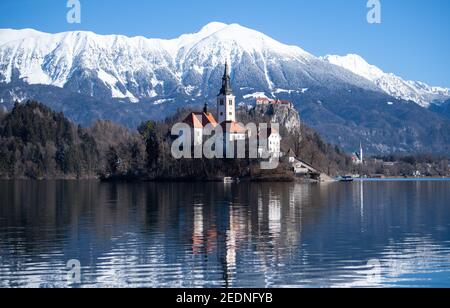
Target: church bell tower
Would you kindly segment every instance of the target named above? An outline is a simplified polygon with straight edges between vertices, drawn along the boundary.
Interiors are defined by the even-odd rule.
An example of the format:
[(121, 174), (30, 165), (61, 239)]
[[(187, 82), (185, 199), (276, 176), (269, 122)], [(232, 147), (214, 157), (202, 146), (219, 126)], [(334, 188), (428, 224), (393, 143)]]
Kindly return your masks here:
[(222, 87), (219, 94), (217, 98), (217, 110), (218, 122), (221, 123), (227, 121), (236, 122), (236, 117), (235, 98), (231, 86), (231, 80), (230, 76), (228, 62), (225, 65), (225, 70), (224, 75), (222, 79)]

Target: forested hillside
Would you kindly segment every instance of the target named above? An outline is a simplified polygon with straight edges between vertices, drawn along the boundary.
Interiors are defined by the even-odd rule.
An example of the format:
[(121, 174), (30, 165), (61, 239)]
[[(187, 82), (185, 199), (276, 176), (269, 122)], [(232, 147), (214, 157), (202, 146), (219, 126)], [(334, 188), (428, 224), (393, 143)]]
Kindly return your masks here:
[[(29, 102), (25, 104), (16, 104), (10, 113), (3, 113), (0, 117), (0, 177), (5, 178), (93, 178), (107, 171), (108, 160), (117, 152), (123, 157), (122, 160), (128, 168), (128, 160), (132, 155), (128, 153), (136, 148), (139, 152), (142, 148), (142, 142), (137, 136), (122, 128), (108, 122), (98, 122), (88, 129), (84, 129), (67, 120), (62, 113), (55, 113), (45, 106), (36, 102)], [(140, 160), (145, 159), (141, 155)]]
[[(174, 160), (170, 150), (173, 139), (170, 133), (172, 125), (182, 121), (190, 110), (180, 110), (174, 116), (159, 122), (150, 121), (142, 123), (137, 131), (133, 131), (108, 121), (98, 121), (88, 128), (83, 128), (72, 123), (61, 113), (54, 112), (47, 107), (37, 102), (29, 102), (25, 104), (16, 104), (10, 113), (0, 112), (0, 178), (29, 178), (33, 179), (86, 178), (151, 180), (156, 179), (167, 180), (192, 179), (205, 180), (225, 176), (257, 177), (259, 162), (250, 160), (217, 160), (195, 159)], [(306, 161), (323, 171), (334, 175), (351, 170), (351, 159), (336, 147), (323, 142), (317, 133), (303, 125), (295, 132), (290, 132), (282, 126), (283, 150), (286, 151), (291, 148)], [(270, 115), (251, 112), (239, 113), (243, 122), (255, 122), (270, 121)], [(277, 179), (292, 179), (290, 166), (282, 163), (279, 169), (272, 172)]]

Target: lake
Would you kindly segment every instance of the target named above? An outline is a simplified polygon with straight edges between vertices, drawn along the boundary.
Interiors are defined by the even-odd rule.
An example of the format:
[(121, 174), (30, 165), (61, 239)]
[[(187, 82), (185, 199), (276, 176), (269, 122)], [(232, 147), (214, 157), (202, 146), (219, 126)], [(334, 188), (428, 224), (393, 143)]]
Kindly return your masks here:
[[(261, 183), (224, 184), (220, 183), (102, 183), (95, 181), (0, 181), (0, 287), (297, 287), (450, 287), (450, 181), (383, 181), (321, 184)], [(79, 271), (72, 275), (68, 262), (74, 260)]]

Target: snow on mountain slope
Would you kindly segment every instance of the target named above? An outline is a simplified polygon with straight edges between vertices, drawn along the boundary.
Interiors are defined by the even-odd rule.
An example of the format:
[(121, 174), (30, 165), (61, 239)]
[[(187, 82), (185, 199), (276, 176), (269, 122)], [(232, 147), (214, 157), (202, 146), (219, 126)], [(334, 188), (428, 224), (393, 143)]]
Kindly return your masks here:
[[(134, 38), (129, 38), (122, 36), (102, 36), (89, 32), (68, 32), (53, 35), (34, 31), (25, 30), (25, 34), (19, 30), (1, 30), (0, 35), (0, 81), (11, 82), (16, 71), (28, 84), (40, 84), (64, 87), (73, 79), (78, 79), (79, 87), (75, 90), (82, 91), (83, 79), (90, 78), (96, 78), (101, 81), (113, 97), (136, 99), (129, 89), (139, 85), (139, 78), (154, 80), (153, 68), (161, 65), (169, 67), (172, 63), (171, 58), (164, 49), (166, 42), (159, 40), (150, 40), (138, 37)], [(144, 87), (139, 93), (143, 96), (152, 96), (152, 90)], [(95, 83), (86, 89), (95, 88)], [(81, 76), (77, 76), (77, 72), (81, 72)], [(154, 81), (155, 85), (159, 81)]]
[(277, 94), (277, 89), (286, 89), (287, 94), (302, 89), (317, 87), (345, 87), (349, 85), (376, 91), (382, 91), (397, 98), (415, 101), (426, 108), (433, 102), (441, 102), (450, 98), (450, 90), (426, 85), (420, 82), (406, 81), (392, 74), (386, 74), (357, 55), (316, 57), (298, 47), (285, 45), (257, 31), (235, 24), (229, 25), (213, 21), (196, 33), (186, 34), (172, 40), (152, 39), (114, 35), (101, 36), (91, 32), (70, 32), (54, 34), (43, 33), (32, 29), (16, 30), (0, 28), (0, 82), (7, 83), (20, 79), (30, 84), (50, 85), (91, 96), (127, 99), (134, 103), (144, 99), (157, 100), (180, 94), (192, 97), (214, 95), (221, 76), (224, 62), (228, 61), (231, 65), (234, 82), (242, 89), (250, 88), (269, 93)]
[(224, 61), (230, 61), (234, 82), (241, 86), (269, 92), (276, 89), (294, 89), (322, 86), (352, 84), (363, 88), (376, 89), (370, 82), (352, 73), (321, 60), (298, 47), (284, 45), (257, 31), (234, 24), (229, 25), (215, 22), (207, 25), (196, 33), (183, 35), (173, 40), (152, 39), (114, 35), (103, 36), (88, 32), (72, 32), (49, 34), (28, 29), (22, 30), (0, 29), (0, 82), (9, 83), (15, 80), (21, 79), (30, 84), (50, 85), (92, 96), (103, 97), (125, 98), (135, 102), (145, 99), (157, 99), (166, 98), (176, 93), (194, 97), (215, 94), (223, 71)]
[(346, 69), (373, 82), (382, 90), (388, 94), (400, 99), (409, 100), (413, 101), (424, 107), (429, 107), (431, 103), (440, 103), (450, 98), (450, 89), (438, 87), (432, 87), (424, 83), (415, 81), (406, 81), (396, 75), (386, 73), (377, 67), (368, 63), (358, 55), (350, 54), (345, 56), (329, 55), (323, 58), (323, 60)]

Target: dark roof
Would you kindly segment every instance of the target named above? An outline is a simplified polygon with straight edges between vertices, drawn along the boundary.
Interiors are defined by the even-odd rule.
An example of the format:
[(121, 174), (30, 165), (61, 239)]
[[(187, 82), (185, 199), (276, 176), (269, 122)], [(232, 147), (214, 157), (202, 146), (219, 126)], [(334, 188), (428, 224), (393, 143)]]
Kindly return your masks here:
[(296, 157), (295, 153), (292, 148), (290, 148), (287, 154), (288, 158), (289, 157), (297, 158)]
[(233, 93), (231, 86), (231, 80), (229, 72), (229, 67), (227, 62), (225, 65), (225, 69), (224, 74), (222, 80), (222, 85), (221, 89), (219, 93), (219, 96), (224, 95), (232, 95)]

